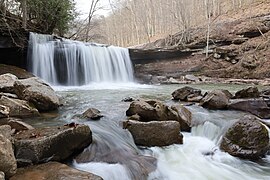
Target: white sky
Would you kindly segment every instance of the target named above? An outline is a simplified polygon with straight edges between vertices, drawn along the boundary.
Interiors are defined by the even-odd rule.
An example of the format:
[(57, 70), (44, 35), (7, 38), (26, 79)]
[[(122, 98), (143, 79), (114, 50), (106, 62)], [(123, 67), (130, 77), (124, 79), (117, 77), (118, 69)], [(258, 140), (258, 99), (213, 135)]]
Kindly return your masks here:
[[(92, 0), (75, 0), (76, 5), (76, 9), (83, 15), (79, 16), (84, 19), (88, 16), (89, 11), (91, 3)], [(100, 6), (105, 7), (107, 9), (109, 8), (109, 0), (100, 0)], [(99, 10), (97, 13), (102, 15), (106, 15), (107, 14), (109, 10)]]

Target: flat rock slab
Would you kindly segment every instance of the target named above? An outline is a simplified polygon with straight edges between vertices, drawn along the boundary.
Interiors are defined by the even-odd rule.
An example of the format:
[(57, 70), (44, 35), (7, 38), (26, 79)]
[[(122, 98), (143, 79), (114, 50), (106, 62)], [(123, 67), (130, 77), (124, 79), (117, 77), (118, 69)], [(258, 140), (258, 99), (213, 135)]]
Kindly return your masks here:
[(128, 129), (132, 135), (136, 144), (138, 145), (151, 147), (152, 146), (167, 146), (173, 144), (182, 144), (183, 142), (183, 137), (181, 133), (180, 132), (180, 126), (179, 122), (175, 121), (160, 121), (142, 122), (131, 120), (129, 120), (124, 122), (123, 127), (124, 129)]
[(92, 141), (92, 134), (89, 126), (85, 125), (78, 125), (74, 124), (71, 126), (53, 127), (36, 129), (23, 131), (18, 133), (14, 135), (15, 156), (21, 167), (28, 164), (35, 164), (50, 161), (61, 161), (66, 159), (74, 153), (82, 150), (89, 145)]
[(70, 167), (64, 164), (63, 164), (56, 162), (49, 162), (49, 163), (33, 166), (26, 168), (19, 168), (17, 172), (10, 180), (102, 180), (102, 178), (96, 175), (83, 171), (78, 170)]

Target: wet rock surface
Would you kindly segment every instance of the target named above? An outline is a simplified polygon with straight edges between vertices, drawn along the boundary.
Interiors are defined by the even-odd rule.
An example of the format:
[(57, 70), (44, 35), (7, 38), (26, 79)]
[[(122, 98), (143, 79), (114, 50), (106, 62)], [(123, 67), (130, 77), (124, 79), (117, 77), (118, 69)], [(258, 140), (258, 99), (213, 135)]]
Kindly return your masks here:
[(159, 122), (161, 121), (142, 122), (130, 120), (129, 121), (125, 121), (123, 124), (123, 128), (129, 130), (133, 137), (136, 144), (138, 145), (151, 147), (152, 146), (167, 146), (173, 144), (182, 144), (183, 142), (183, 136), (180, 132), (180, 126), (179, 122), (173, 121), (165, 121)]
[(15, 156), (19, 164), (23, 165), (28, 164), (34, 164), (41, 163), (49, 161), (61, 161), (66, 159), (74, 153), (82, 150), (92, 142), (92, 135), (91, 131), (89, 127), (85, 125), (70, 124), (70, 125), (60, 127), (40, 128), (41, 129), (26, 130), (18, 133), (14, 135)]
[(98, 176), (88, 172), (78, 170), (70, 167), (64, 164), (63, 164), (56, 162), (50, 162), (43, 164), (29, 167), (25, 168), (19, 168), (17, 173), (12, 177), (11, 176), (10, 180), (58, 180), (79, 180), (77, 179), (84, 180), (102, 180), (102, 178)]
[(222, 139), (222, 141), (220, 147), (223, 150), (234, 156), (247, 159), (253, 159), (251, 160), (257, 159), (264, 156), (269, 149), (269, 136), (268, 131), (265, 126), (261, 123), (260, 123), (259, 119), (254, 116), (244, 116), (231, 127), (228, 130)]
[(89, 109), (85, 111), (82, 115), (82, 118), (85, 118), (94, 120), (98, 120), (103, 117), (103, 116), (99, 110), (95, 108), (89, 108)]

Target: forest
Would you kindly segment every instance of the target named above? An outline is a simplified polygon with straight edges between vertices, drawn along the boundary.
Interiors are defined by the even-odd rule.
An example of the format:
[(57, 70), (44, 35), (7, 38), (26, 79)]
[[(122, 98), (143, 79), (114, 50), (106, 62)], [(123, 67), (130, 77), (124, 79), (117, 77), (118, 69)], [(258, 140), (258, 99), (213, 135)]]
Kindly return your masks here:
[(108, 14), (104, 15), (99, 13), (100, 9), (108, 8), (103, 6), (100, 0), (89, 0), (90, 7), (87, 19), (80, 18), (79, 13), (76, 9), (76, 2), (71, 0), (0, 0), (0, 10), (1, 14), (0, 29), (3, 32), (7, 32), (11, 35), (19, 33), (18, 29), (23, 29), (30, 31), (48, 34), (53, 34), (66, 37), (71, 39), (85, 41), (90, 41), (127, 47), (150, 42), (166, 36), (172, 35), (178, 32), (184, 32), (183, 40), (188, 41), (190, 37), (189, 32), (190, 28), (198, 26), (207, 26), (215, 20), (219, 15), (238, 10), (260, 0), (168, 0), (113, 0), (107, 0), (110, 5)]

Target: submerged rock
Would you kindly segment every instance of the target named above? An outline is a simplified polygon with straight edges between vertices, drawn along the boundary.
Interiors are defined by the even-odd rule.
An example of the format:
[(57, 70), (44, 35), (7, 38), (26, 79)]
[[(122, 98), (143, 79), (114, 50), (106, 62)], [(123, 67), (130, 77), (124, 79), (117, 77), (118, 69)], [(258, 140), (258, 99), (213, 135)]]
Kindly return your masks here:
[(227, 95), (221, 90), (214, 90), (207, 94), (201, 101), (201, 106), (202, 106), (209, 109), (226, 109), (228, 105), (229, 101), (229, 99)]
[(174, 100), (178, 100), (185, 101), (189, 98), (187, 97), (191, 97), (192, 96), (193, 98), (197, 96), (201, 96), (202, 94), (201, 95), (201, 90), (197, 89), (187, 86), (184, 87), (176, 90), (172, 93), (172, 95)]
[(259, 99), (259, 98), (257, 99), (239, 99), (231, 100), (228, 106), (228, 109), (234, 110), (238, 110), (246, 112), (248, 112), (261, 118), (266, 119), (270, 118), (270, 108), (268, 107), (268, 103), (263, 99)]
[(260, 93), (257, 87), (249, 87), (245, 89), (243, 89), (241, 90), (236, 92), (234, 97), (235, 99), (246, 98), (258, 98), (260, 95)]
[(167, 146), (173, 144), (182, 144), (183, 142), (183, 136), (180, 132), (180, 126), (179, 122), (173, 121), (161, 121), (142, 122), (130, 120), (129, 121), (125, 121), (123, 124), (123, 128), (129, 130), (129, 131), (132, 135), (136, 144), (138, 145), (151, 147), (152, 146)]
[(34, 78), (30, 78), (22, 80), (19, 80), (15, 82), (14, 86), (16, 90), (16, 95), (17, 93), (18, 97), (27, 101), (34, 104), (37, 109), (41, 111), (48, 111), (57, 109), (60, 105), (59, 99), (56, 94), (54, 90), (47, 84), (40, 79), (35, 77)]
[(0, 126), (0, 171), (4, 172), (7, 178), (8, 178), (15, 174), (17, 169), (17, 165), (13, 150), (11, 140), (11, 130), (10, 126), (6, 125), (7, 126)]
[(14, 89), (14, 85), (15, 81), (19, 80), (18, 79), (15, 75), (8, 73), (6, 74), (0, 75), (0, 92), (10, 93), (14, 93), (15, 92)]
[(88, 110), (83, 113), (82, 118), (88, 118), (94, 120), (98, 120), (103, 117), (103, 116), (99, 110), (94, 108), (89, 108)]
[(226, 152), (234, 156), (247, 159), (253, 159), (251, 160), (257, 159), (265, 155), (269, 149), (269, 136), (268, 131), (265, 126), (259, 120), (259, 119), (254, 116), (245, 116), (242, 118), (231, 127), (229, 129), (224, 136), (221, 143), (220, 148)]
[(18, 163), (35, 164), (50, 161), (61, 161), (66, 159), (74, 153), (82, 150), (92, 142), (92, 134), (89, 126), (85, 125), (80, 125), (74, 124), (73, 126), (53, 127), (36, 129), (23, 131), (18, 133), (14, 135), (15, 141), (14, 140), (15, 151), (15, 155)]
[(78, 170), (70, 167), (64, 164), (63, 164), (56, 162), (50, 162), (43, 164), (29, 167), (25, 168), (19, 168), (17, 173), (12, 177), (11, 176), (10, 180), (44, 180), (79, 180), (102, 180), (102, 178), (98, 176), (88, 172)]
[(14, 99), (6, 97), (7, 96), (2, 96), (0, 99), (0, 104), (3, 106), (8, 107), (9, 110), (8, 115), (8, 116), (13, 117), (17, 117), (21, 118), (30, 117), (39, 116), (39, 113), (37, 109), (29, 104), (27, 101), (22, 100), (18, 99)]

